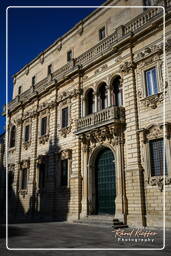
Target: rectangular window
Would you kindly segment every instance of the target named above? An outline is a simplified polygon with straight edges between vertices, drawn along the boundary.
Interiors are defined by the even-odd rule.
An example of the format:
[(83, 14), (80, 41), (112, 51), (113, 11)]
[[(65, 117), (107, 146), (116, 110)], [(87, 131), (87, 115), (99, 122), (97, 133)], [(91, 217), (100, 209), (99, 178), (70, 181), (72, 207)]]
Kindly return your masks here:
[(62, 110), (62, 128), (69, 126), (68, 125), (68, 107), (64, 108)]
[(25, 132), (24, 141), (27, 142), (29, 141), (30, 131), (30, 127), (31, 126), (27, 125), (25, 127)]
[(147, 96), (150, 96), (158, 93), (158, 89), (157, 76), (156, 68), (152, 68), (146, 71), (145, 72), (145, 78), (146, 88), (146, 92)]
[(18, 89), (18, 95), (20, 95), (22, 90), (22, 86), (19, 86)]
[(71, 61), (72, 59), (72, 50), (69, 50), (67, 53), (67, 62)]
[[(151, 171), (151, 176), (162, 176), (163, 174), (163, 155), (164, 151), (163, 144), (163, 139), (157, 139), (155, 140), (151, 140), (149, 143), (150, 149), (150, 153)], [(165, 162), (165, 173), (167, 176), (167, 166)]]
[(32, 86), (36, 85), (35, 84), (35, 76), (33, 76), (32, 79)]
[(67, 186), (68, 178), (68, 159), (63, 159), (65, 160), (61, 160), (61, 185), (63, 186)]
[(27, 169), (25, 168), (21, 170), (21, 189), (23, 190), (27, 189)]
[(49, 65), (48, 66), (48, 75), (52, 74), (52, 64), (51, 64)]
[(100, 29), (99, 32), (99, 40), (101, 40), (105, 38), (105, 27), (104, 27)]
[(43, 117), (41, 120), (41, 136), (46, 135), (47, 129), (47, 117)]
[(39, 189), (43, 189), (45, 186), (45, 164), (41, 164), (39, 167), (39, 181), (38, 185)]
[(144, 6), (152, 6), (154, 4), (153, 1), (154, 0), (144, 0)]

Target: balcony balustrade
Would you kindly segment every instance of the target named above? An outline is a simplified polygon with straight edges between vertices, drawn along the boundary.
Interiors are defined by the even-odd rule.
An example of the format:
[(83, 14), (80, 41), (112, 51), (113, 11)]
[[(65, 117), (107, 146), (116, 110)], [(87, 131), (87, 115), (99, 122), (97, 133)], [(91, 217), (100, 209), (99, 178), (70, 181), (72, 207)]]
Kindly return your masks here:
[(125, 108), (123, 107), (114, 106), (107, 108), (100, 111), (86, 116), (81, 118), (76, 121), (77, 129), (76, 134), (84, 133), (84, 132), (103, 126), (109, 124), (124, 124), (125, 122)]

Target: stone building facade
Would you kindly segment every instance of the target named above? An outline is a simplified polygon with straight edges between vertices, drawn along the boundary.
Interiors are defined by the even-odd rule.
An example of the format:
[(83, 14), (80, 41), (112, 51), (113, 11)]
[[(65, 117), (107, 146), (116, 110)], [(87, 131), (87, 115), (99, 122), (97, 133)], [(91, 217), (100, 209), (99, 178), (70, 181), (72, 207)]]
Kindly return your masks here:
[[(45, 216), (54, 219), (76, 220), (91, 215), (112, 215), (130, 226), (163, 226), (164, 197), (166, 199), (165, 208), (166, 226), (171, 226), (171, 77), (171, 1), (109, 0), (103, 4), (106, 8), (97, 9), (70, 30), (14, 75), (13, 99), (8, 105), (8, 160), (7, 165), (13, 179), (13, 189), (16, 200), (8, 200), (14, 217), (36, 218), (36, 216)], [(166, 43), (164, 48), (163, 33), (163, 15), (164, 9), (166, 22)], [(146, 4), (164, 6), (164, 8), (159, 7), (145, 8)], [(108, 8), (111, 7), (125, 6), (125, 8)], [(144, 8), (137, 7), (143, 4)], [(166, 59), (163, 58), (166, 50)], [(126, 6), (138, 6), (133, 8)]]

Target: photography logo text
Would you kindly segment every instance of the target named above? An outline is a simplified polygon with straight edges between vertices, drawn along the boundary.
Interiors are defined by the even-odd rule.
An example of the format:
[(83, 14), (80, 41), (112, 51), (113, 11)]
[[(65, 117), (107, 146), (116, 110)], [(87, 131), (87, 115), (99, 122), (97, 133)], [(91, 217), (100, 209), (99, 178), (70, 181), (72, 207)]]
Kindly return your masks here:
[(115, 239), (119, 242), (143, 242), (148, 243), (146, 242), (151, 242), (153, 243), (158, 233), (150, 230), (144, 229), (139, 229), (139, 228), (126, 231), (128, 230), (120, 229), (115, 230), (111, 231), (115, 234)]

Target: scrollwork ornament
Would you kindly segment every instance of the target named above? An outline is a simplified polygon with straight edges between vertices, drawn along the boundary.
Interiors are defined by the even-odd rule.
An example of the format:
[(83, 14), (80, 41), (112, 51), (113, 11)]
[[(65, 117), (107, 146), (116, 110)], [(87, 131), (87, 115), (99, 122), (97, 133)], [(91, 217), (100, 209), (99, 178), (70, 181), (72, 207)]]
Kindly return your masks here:
[(163, 92), (160, 92), (160, 93), (150, 96), (147, 97), (143, 99), (141, 99), (142, 104), (146, 107), (153, 108), (151, 109), (156, 109), (159, 103), (163, 102), (164, 98), (164, 96)]
[(165, 178), (162, 176), (154, 176), (156, 177), (151, 177), (148, 182), (150, 184), (148, 185), (154, 186), (158, 186), (159, 191), (162, 192), (163, 190), (164, 185), (164, 181), (165, 181), (165, 185), (170, 185), (171, 183), (171, 178), (169, 177), (165, 177)]

